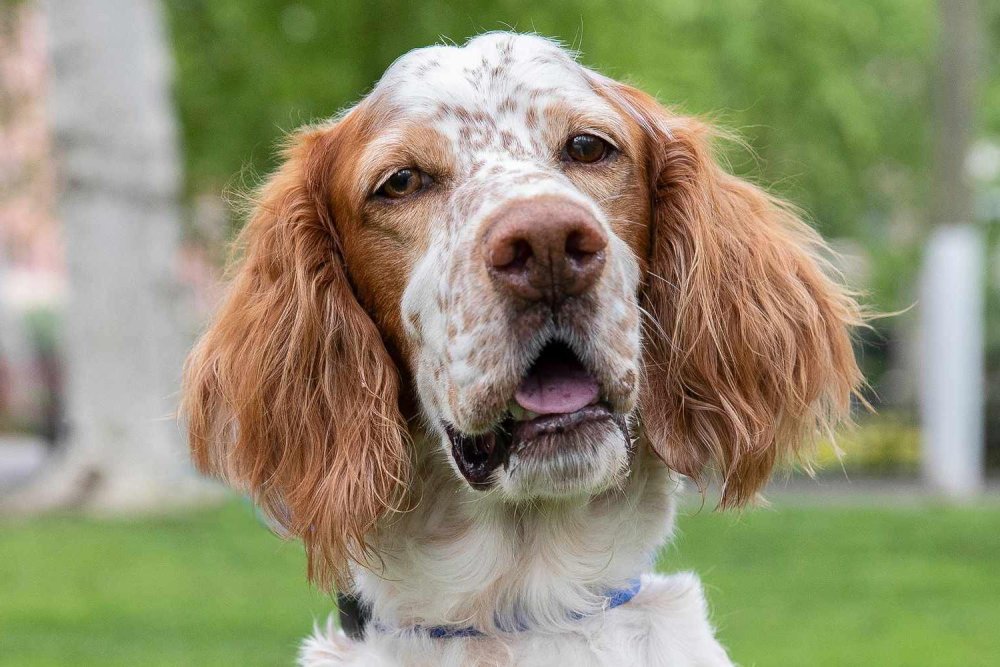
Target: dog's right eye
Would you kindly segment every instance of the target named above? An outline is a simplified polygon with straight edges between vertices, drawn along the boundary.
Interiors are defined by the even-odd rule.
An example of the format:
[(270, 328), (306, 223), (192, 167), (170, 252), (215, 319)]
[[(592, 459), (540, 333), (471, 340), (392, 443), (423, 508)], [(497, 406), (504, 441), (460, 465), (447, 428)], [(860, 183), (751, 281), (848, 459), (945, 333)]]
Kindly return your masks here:
[(377, 195), (392, 199), (398, 199), (413, 194), (421, 189), (424, 185), (426, 175), (422, 172), (413, 168), (404, 168), (393, 173), (389, 177), (376, 192)]
[(611, 151), (611, 146), (603, 139), (592, 134), (580, 134), (572, 137), (568, 140), (564, 149), (564, 158), (574, 162), (589, 164), (598, 162), (608, 156)]

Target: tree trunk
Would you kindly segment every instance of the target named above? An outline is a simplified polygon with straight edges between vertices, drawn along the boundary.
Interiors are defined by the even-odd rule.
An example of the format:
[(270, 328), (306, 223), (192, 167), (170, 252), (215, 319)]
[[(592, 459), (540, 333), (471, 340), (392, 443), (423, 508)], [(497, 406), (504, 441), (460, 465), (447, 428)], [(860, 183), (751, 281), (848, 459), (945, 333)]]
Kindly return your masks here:
[(100, 512), (132, 512), (190, 504), (206, 496), (207, 486), (193, 475), (173, 413), (186, 338), (175, 275), (180, 231), (180, 162), (170, 86), (170, 58), (161, 8), (155, 0), (49, 0), (46, 4), (52, 70), (49, 107), (54, 136), (59, 214), (65, 234), (69, 273), (69, 301), (66, 313), (64, 347), (67, 370), (68, 432), (60, 457), (30, 486), (2, 503), (16, 511), (40, 511), (70, 507)]

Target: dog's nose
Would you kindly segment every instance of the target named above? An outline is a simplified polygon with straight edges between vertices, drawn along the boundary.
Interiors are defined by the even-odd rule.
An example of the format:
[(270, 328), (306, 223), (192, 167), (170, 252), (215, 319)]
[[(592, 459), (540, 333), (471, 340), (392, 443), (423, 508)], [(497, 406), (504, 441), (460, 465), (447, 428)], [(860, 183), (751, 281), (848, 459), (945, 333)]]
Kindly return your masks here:
[(510, 205), (495, 216), (484, 237), (484, 252), (488, 271), (499, 288), (525, 300), (558, 303), (565, 298), (582, 294), (596, 282), (604, 266), (607, 236), (591, 213), (578, 204), (553, 198), (520, 201)]

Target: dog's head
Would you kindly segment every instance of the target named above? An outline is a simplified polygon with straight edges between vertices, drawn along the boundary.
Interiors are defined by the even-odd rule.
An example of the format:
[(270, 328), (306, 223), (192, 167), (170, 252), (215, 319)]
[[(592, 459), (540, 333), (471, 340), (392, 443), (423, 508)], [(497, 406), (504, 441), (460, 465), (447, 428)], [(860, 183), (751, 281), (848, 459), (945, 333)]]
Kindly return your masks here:
[(820, 240), (786, 205), (716, 166), (709, 147), (712, 129), (696, 119), (670, 113), (645, 94), (586, 69), (551, 41), (528, 35), (488, 34), (459, 47), (434, 47), (413, 52), (394, 63), (370, 95), (334, 122), (304, 129), (291, 138), (284, 164), (259, 193), (255, 212), (241, 234), (243, 251), (227, 300), (188, 362), (184, 403), (197, 465), (251, 492), (275, 519), (306, 542), (315, 578), (340, 577), (349, 558), (359, 558), (371, 529), (404, 498), (414, 458), (411, 435), (433, 442), (460, 480), (500, 502), (592, 496), (627, 476), (635, 446), (650, 446), (669, 467), (699, 480), (711, 467), (721, 476), (724, 506), (751, 500), (777, 461), (848, 411), (850, 395), (860, 379), (847, 331), (859, 316), (855, 303), (823, 271)]

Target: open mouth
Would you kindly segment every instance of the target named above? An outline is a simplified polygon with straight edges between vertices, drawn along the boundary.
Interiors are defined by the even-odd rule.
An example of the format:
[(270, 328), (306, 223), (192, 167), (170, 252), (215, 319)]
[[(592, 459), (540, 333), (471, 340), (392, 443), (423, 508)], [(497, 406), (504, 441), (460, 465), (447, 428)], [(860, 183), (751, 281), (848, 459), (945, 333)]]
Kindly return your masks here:
[(560, 445), (564, 436), (584, 431), (591, 424), (613, 420), (615, 416), (606, 403), (600, 401), (600, 385), (568, 345), (554, 340), (546, 345), (519, 384), (507, 412), (490, 431), (480, 434), (464, 434), (449, 424), (444, 424), (452, 445), (452, 453), (459, 468), (471, 486), (482, 489), (490, 487), (492, 473), (498, 467), (507, 465), (512, 454), (523, 456), (544, 455)]

